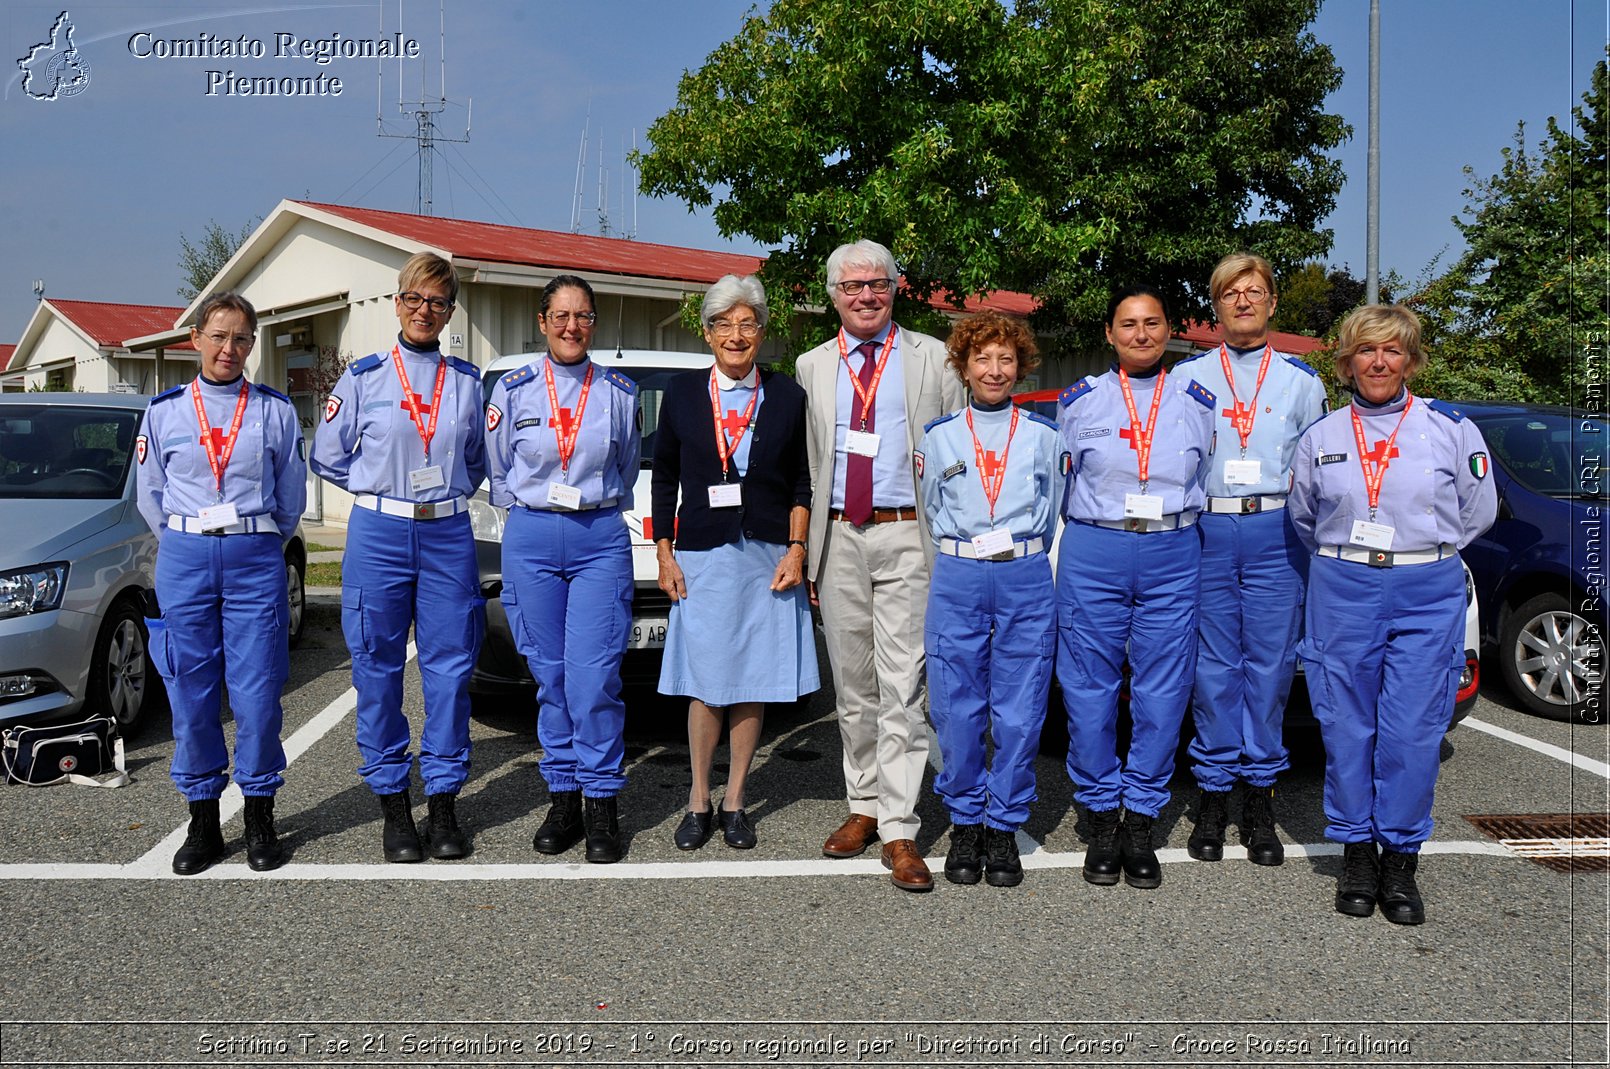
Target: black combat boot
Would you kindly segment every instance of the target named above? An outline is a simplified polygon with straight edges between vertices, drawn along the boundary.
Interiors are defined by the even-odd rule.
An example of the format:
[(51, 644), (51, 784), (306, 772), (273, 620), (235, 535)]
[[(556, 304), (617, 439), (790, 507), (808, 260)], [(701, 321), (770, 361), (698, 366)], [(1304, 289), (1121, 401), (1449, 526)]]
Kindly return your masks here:
[(224, 856), (225, 846), (221, 831), (218, 798), (188, 802), (190, 818), (186, 839), (174, 856), (172, 866), (174, 873), (180, 875), (192, 875), (202, 872)]
[(983, 824), (957, 824), (952, 826), (950, 847), (945, 860), (944, 873), (947, 880), (955, 884), (968, 885), (976, 884), (981, 880), (985, 831)]
[(584, 832), (582, 818), (582, 804), (580, 790), (550, 791), (551, 806), (546, 816), (533, 837), (533, 848), (539, 853), (554, 855), (562, 853), (582, 839)]
[(1284, 859), (1284, 850), (1275, 828), (1274, 797), (1274, 786), (1256, 787), (1248, 783), (1245, 787), (1243, 806), (1242, 837), (1250, 861), (1261, 866), (1280, 866)]
[(619, 861), (622, 852), (618, 823), (617, 799), (613, 797), (603, 798), (583, 798), (583, 821), (586, 843), (585, 858), (588, 863), (610, 864)]
[(984, 839), (985, 857), (985, 881), (992, 886), (1005, 887), (1017, 886), (1023, 881), (1023, 872), (1015, 832), (986, 827)]
[(1151, 842), (1152, 827), (1154, 818), (1125, 810), (1119, 828), (1119, 849), (1125, 883), (1140, 889), (1151, 889), (1160, 886), (1162, 881), (1160, 865)]
[(408, 790), (378, 796), (384, 816), (383, 849), (385, 861), (393, 863), (412, 863), (421, 861), (423, 857), (411, 809), (411, 801)]
[(1217, 862), (1222, 860), (1223, 848), (1228, 820), (1229, 791), (1211, 791), (1204, 789), (1199, 793), (1199, 804), (1196, 825), (1188, 841), (1188, 853), (1194, 859), (1206, 862)]
[(268, 871), (280, 867), (284, 861), (284, 854), (276, 833), (274, 822), (274, 798), (270, 796), (250, 796), (245, 798), (244, 817), (248, 866), (255, 871)]
[(1417, 870), (1418, 854), (1383, 849), (1380, 861), (1380, 882), (1378, 895), (1381, 911), (1389, 922), (1404, 925), (1418, 925), (1424, 922), (1424, 905), (1414, 877)]
[(456, 817), (456, 793), (438, 793), (427, 795), (428, 821), (425, 832), (427, 850), (431, 858), (444, 860), (465, 858), (470, 852), (468, 839), (459, 827)]
[(1374, 911), (1380, 879), (1380, 863), (1376, 845), (1373, 841), (1348, 843), (1344, 845), (1343, 866), (1335, 898), (1335, 910), (1350, 916), (1369, 917)]
[(1116, 809), (1098, 812), (1086, 809), (1086, 817), (1089, 829), (1089, 839), (1083, 867), (1083, 877), (1087, 882), (1097, 885), (1113, 885), (1118, 882), (1121, 870), (1121, 857), (1118, 839), (1120, 812)]

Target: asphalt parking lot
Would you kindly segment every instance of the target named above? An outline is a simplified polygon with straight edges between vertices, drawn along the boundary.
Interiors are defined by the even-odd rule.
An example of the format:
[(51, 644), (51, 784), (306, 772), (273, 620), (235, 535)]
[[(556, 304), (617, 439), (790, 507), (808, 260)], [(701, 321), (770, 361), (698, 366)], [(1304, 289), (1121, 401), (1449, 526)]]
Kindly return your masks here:
[[(1040, 758), (1040, 798), (1023, 833), (1027, 878), (1019, 889), (939, 885), (921, 897), (894, 890), (875, 856), (830, 862), (819, 843), (844, 815), (837, 729), (827, 691), (798, 707), (771, 709), (749, 796), (760, 847), (679, 853), (670, 840), (685, 803), (687, 754), (681, 703), (630, 691), (629, 785), (620, 803), (629, 853), (616, 867), (535, 855), (529, 840), (544, 807), (529, 704), (509, 699), (477, 706), (473, 775), (459, 806), (475, 844), (469, 860), (398, 866), (381, 862), (379, 809), (357, 777), (347, 659), (334, 598), (314, 597), (286, 695), (287, 783), (277, 806), (290, 863), (261, 875), (245, 867), (237, 795), (224, 800), (232, 855), (201, 877), (177, 878), (168, 869), (186, 814), (166, 775), (172, 734), (159, 716), (128, 747), (135, 782), (124, 790), (0, 787), (0, 913), (12, 935), (0, 996), (0, 1065), (1007, 1065), (1011, 1064), (1530, 1065), (1606, 1064), (1608, 874), (1555, 871), (1484, 834), (1468, 816), (1607, 813), (1610, 764), (1605, 727), (1555, 724), (1519, 713), (1495, 684), (1449, 740), (1421, 882), (1429, 920), (1417, 929), (1340, 916), (1330, 909), (1340, 851), (1322, 839), (1322, 754), (1315, 736), (1300, 731), (1279, 807), (1287, 864), (1261, 870), (1234, 848), (1215, 866), (1188, 859), (1190, 776), (1181, 774), (1163, 820), (1165, 881), (1158, 891), (1085, 885), (1079, 875), (1083, 844), (1061, 762)], [(947, 848), (945, 815), (929, 793), (918, 846), (935, 862)], [(420, 714), (417, 673), (410, 665), (411, 713)]]

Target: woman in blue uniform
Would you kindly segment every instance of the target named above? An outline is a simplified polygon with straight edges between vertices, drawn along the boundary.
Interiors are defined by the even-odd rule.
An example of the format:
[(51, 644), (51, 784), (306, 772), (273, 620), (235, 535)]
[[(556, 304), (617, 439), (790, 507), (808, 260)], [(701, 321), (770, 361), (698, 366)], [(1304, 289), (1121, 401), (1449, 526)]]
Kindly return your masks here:
[(544, 752), (540, 764), (552, 804), (532, 843), (543, 854), (560, 854), (585, 836), (587, 862), (614, 863), (622, 856), (616, 797), (624, 785), (624, 721), (620, 669), (628, 639), (634, 585), (629, 534), (621, 512), (632, 507), (641, 448), (635, 383), (618, 371), (598, 368), (588, 357), (596, 315), (592, 287), (578, 276), (560, 275), (544, 287), (538, 321), (549, 350), (532, 363), (504, 376), (493, 389), (485, 417), (491, 503), (510, 509), (503, 544), (503, 602), (514, 636), (539, 687), (538, 738)]
[(234, 293), (217, 293), (201, 302), (190, 338), (200, 355), (200, 377), (153, 398), (136, 442), (138, 500), (141, 514), (160, 540), (154, 581), (161, 617), (150, 620), (152, 656), (170, 697), (175, 745), (171, 776), (191, 811), (187, 837), (172, 861), (178, 875), (198, 874), (224, 856), (219, 800), (228, 780), (229, 755), (221, 720), (222, 689), (226, 682), (236, 730), (234, 779), (245, 799), (245, 835), (248, 865), (259, 872), (279, 867), (284, 857), (274, 826), (273, 805), (286, 762), (280, 736), (283, 718), (280, 695), (289, 673), (289, 609), (283, 546), (293, 533), (306, 500), (305, 452), (298, 419), (288, 397), (244, 378), (245, 362), (256, 340), (257, 318), (252, 305)]
[[(1064, 485), (1063, 451), (1055, 422), (1011, 405), (1012, 390), (1039, 364), (1034, 336), (1022, 322), (991, 311), (959, 321), (947, 341), (948, 363), (971, 391), (969, 407), (928, 423), (914, 459), (924, 508), (937, 551), (928, 600), (924, 639), (932, 721), (944, 764), (934, 784), (952, 819), (951, 844), (943, 871), (951, 883), (1015, 886), (1024, 878), (1015, 836), (1036, 796), (1033, 764), (1044, 719), (1055, 646), (1056, 605), (1048, 595), (1053, 578), (1048, 558)], [(993, 761), (986, 767), (986, 733), (993, 745)]]
[(673, 838), (679, 850), (697, 849), (708, 840), (718, 817), (709, 791), (711, 766), (725, 718), (731, 756), (719, 822), (727, 846), (750, 849), (757, 841), (744, 807), (746, 779), (759, 741), (765, 702), (790, 702), (820, 687), (814, 637), (803, 581), (811, 492), (805, 435), (806, 396), (792, 378), (755, 367), (769, 315), (763, 287), (757, 278), (726, 275), (705, 296), (700, 316), (716, 362), (709, 372), (679, 375), (665, 391), (655, 435), (652, 493), (660, 587), (673, 602), (659, 687), (662, 694), (690, 696), (688, 727), (692, 781), (687, 812)]
[[(1070, 744), (1067, 767), (1088, 818), (1090, 840), (1083, 871), (1086, 881), (1109, 886), (1120, 878), (1140, 889), (1160, 886), (1162, 874), (1151, 842), (1152, 822), (1167, 803), (1180, 727), (1193, 682), (1201, 545), (1195, 525), (1204, 501), (1203, 482), (1212, 458), (1214, 395), (1185, 374), (1167, 375), (1161, 362), (1170, 327), (1161, 294), (1147, 286), (1136, 286), (1116, 292), (1108, 306), (1106, 335), (1118, 358), (1111, 371), (1063, 390), (1058, 427), (1072, 461), (1062, 512), (1067, 522), (1060, 547), (1056, 580), (1059, 642), (1056, 668), (1068, 715)], [(1116, 736), (1119, 690), (1128, 656), (1132, 734), (1126, 760), (1119, 761)]]
[(1289, 511), (1298, 535), (1311, 553), (1305, 636), (1299, 645), (1326, 751), (1324, 798), (1327, 837), (1344, 844), (1344, 861), (1334, 907), (1344, 914), (1369, 917), (1377, 904), (1391, 923), (1420, 924), (1425, 911), (1415, 878), (1420, 848), (1432, 831), (1431, 812), (1441, 741), (1450, 721), (1464, 659), (1465, 580), (1458, 551), (1491, 526), (1497, 512), (1486, 446), (1477, 427), (1450, 405), (1412, 396), (1406, 383), (1425, 363), (1418, 316), (1402, 306), (1366, 306), (1351, 313), (1340, 332), (1334, 370), (1353, 393), (1351, 404), (1316, 423), (1298, 443)]
[[(313, 447), (313, 471), (355, 495), (343, 565), (342, 618), (357, 693), (356, 738), (363, 762), (358, 771), (381, 804), (383, 857), (389, 862), (463, 858), (471, 847), (457, 820), (456, 799), (468, 777), (470, 754), (468, 685), (484, 634), (484, 616), (468, 502), (486, 473), (478, 368), (441, 352), (439, 339), (455, 308), (458, 280), (451, 263), (431, 253), (417, 253), (403, 265), (393, 301), (400, 328), (393, 346), (352, 363), (329, 396)], [(413, 626), (425, 708), (418, 759), (428, 804), (425, 852), (413, 821), (409, 789), (411, 728), (402, 709), (406, 646)]]
[(1214, 418), (1218, 447), (1205, 481), (1206, 503), (1198, 524), (1203, 547), (1198, 659), (1193, 700), (1195, 735), (1190, 745), (1191, 767), (1200, 789), (1197, 822), (1187, 845), (1191, 857), (1214, 863), (1222, 858), (1230, 795), (1238, 780), (1244, 784), (1241, 835), (1251, 862), (1269, 867), (1281, 864), (1285, 855), (1275, 827), (1274, 792), (1276, 776), (1290, 766), (1282, 734), (1284, 711), (1293, 673), (1305, 576), (1304, 553), (1285, 510), (1293, 454), (1302, 431), (1325, 414), (1325, 391), (1314, 370), (1297, 358), (1274, 351), (1267, 328), (1278, 303), (1271, 268), (1264, 258), (1242, 251), (1223, 258), (1210, 276), (1210, 293), (1224, 337), (1223, 344), (1177, 365), (1222, 400)]

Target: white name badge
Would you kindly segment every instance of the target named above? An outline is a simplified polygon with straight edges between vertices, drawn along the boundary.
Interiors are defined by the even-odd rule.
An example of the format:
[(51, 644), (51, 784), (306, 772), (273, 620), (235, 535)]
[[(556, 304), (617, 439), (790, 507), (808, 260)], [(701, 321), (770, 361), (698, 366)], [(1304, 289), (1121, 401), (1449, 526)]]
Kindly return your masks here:
[(735, 483), (711, 484), (708, 489), (709, 508), (725, 508), (741, 506), (742, 502), (741, 489), (741, 484)]
[(852, 430), (848, 430), (846, 434), (845, 447), (846, 452), (852, 455), (870, 457), (875, 458), (878, 454), (881, 437), (878, 433)]
[(238, 510), (234, 503), (224, 503), (200, 509), (198, 520), (203, 531), (213, 530), (229, 526), (239, 522)]
[(409, 485), (412, 492), (419, 492), (444, 486), (445, 481), (441, 465), (432, 465), (408, 472)]
[(1163, 498), (1158, 495), (1127, 493), (1125, 497), (1124, 516), (1128, 518), (1159, 520), (1163, 519)]
[(1014, 553), (1014, 541), (1011, 531), (1007, 529), (997, 529), (972, 538), (971, 542), (977, 557), (982, 558), (994, 557), (1000, 555), (1010, 555)]
[(1224, 474), (1224, 480), (1227, 485), (1252, 485), (1261, 482), (1261, 462), (1257, 460), (1230, 460), (1225, 463)]
[(1350, 539), (1351, 544), (1371, 549), (1390, 550), (1396, 528), (1391, 526), (1357, 519), (1353, 524)]
[(567, 509), (579, 509), (582, 503), (581, 494), (579, 488), (563, 484), (551, 484), (548, 496), (548, 503)]

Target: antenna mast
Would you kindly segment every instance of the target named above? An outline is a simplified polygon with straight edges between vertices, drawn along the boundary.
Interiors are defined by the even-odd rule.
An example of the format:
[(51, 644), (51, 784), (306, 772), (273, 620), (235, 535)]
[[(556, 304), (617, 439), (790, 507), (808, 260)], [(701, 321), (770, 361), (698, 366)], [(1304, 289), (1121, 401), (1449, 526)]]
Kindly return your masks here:
[[(437, 142), (466, 143), (470, 140), (470, 104), (466, 105), (464, 134), (460, 137), (446, 137), (441, 134), (437, 119), (450, 104), (445, 92), (445, 0), (439, 0), (439, 89), (435, 99), (427, 99), (425, 65), (422, 59), (420, 69), (420, 92), (418, 101), (405, 102), (403, 98), (403, 56), (397, 58), (398, 110), (413, 121), (412, 133), (387, 131), (382, 114), (381, 100), (384, 78), (383, 62), (377, 66), (377, 117), (378, 137), (410, 138), (416, 142), (418, 166), (416, 185), (416, 213), (423, 215), (433, 215), (433, 183), (435, 146)], [(402, 34), (403, 0), (398, 0), (398, 35)], [(381, 18), (381, 36), (385, 36), (383, 4), (380, 8)]]

